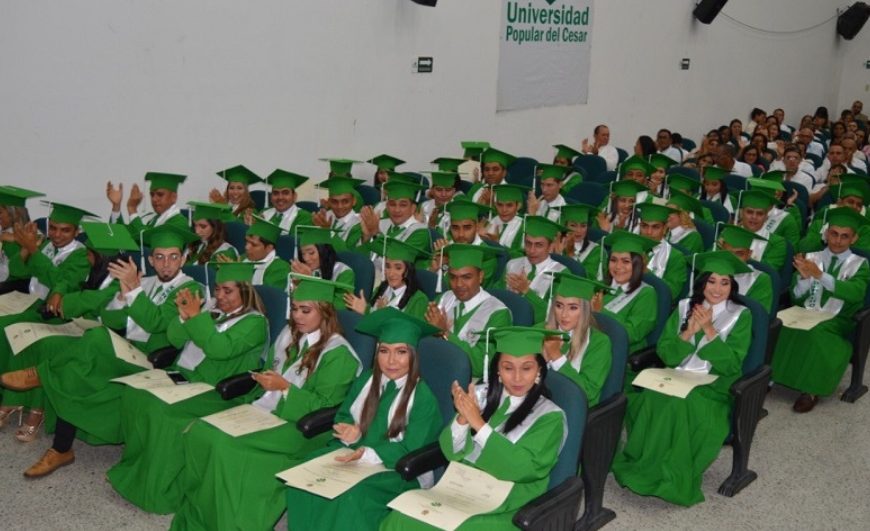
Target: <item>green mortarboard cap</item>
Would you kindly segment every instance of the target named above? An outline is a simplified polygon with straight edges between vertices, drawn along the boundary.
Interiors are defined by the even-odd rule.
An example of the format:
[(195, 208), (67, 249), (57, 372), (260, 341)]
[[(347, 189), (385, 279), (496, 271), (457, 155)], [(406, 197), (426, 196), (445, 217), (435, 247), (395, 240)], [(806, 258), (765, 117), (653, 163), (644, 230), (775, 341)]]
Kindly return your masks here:
[(229, 182), (239, 182), (249, 186), (262, 181), (262, 179), (249, 169), (243, 165), (239, 165), (217, 172), (217, 175)]
[(281, 227), (270, 222), (258, 216), (253, 216), (254, 223), (248, 228), (246, 235), (253, 236), (257, 236), (262, 240), (273, 245), (277, 242), (282, 231)]
[(519, 357), (538, 354), (542, 352), (544, 338), (551, 336), (561, 336), (566, 340), (569, 335), (560, 331), (534, 327), (516, 326), (494, 328), (490, 332), (490, 336), (495, 342), (495, 350), (501, 354)]
[(380, 343), (394, 344), (401, 343), (416, 347), (421, 338), (437, 333), (439, 329), (426, 322), (392, 307), (387, 307), (369, 313), (358, 322), (355, 330), (376, 337)]
[(351, 176), (351, 169), (353, 164), (361, 162), (360, 161), (349, 159), (327, 159), (319, 159), (328, 162), (330, 166), (330, 176), (349, 177)]
[(849, 207), (839, 207), (829, 209), (827, 213), (826, 220), (829, 226), (833, 226), (850, 228), (857, 231), (868, 223), (867, 218)]
[(64, 204), (58, 203), (51, 203), (51, 212), (49, 216), (49, 220), (59, 223), (65, 223), (77, 226), (79, 225), (83, 217), (99, 217), (94, 214), (79, 208)]
[(693, 195), (699, 191), (701, 186), (699, 182), (685, 175), (675, 173), (668, 175), (666, 181), (670, 190), (678, 190), (689, 193)]
[(554, 240), (560, 232), (567, 231), (567, 229), (561, 225), (552, 221), (546, 217), (542, 216), (525, 216), (525, 235), (533, 237), (543, 237), (550, 241)]
[(45, 194), (13, 186), (0, 186), (0, 206), (17, 207), (24, 207), (27, 199), (31, 198), (44, 196)]
[(714, 181), (717, 180), (722, 180), (728, 173), (727, 171), (721, 168), (714, 166), (708, 166), (704, 168), (703, 175), (703, 179)]
[(555, 295), (566, 297), (574, 297), (586, 300), (592, 299), (596, 292), (601, 291), (607, 292), (611, 291), (610, 287), (602, 283), (575, 275), (566, 270), (554, 274), (555, 285), (554, 290)]
[(694, 197), (676, 189), (674, 189), (667, 201), (667, 205), (680, 210), (693, 213), (699, 216), (703, 215), (702, 203)]
[(192, 218), (194, 221), (205, 220), (209, 220), (230, 221), (234, 220), (232, 209), (229, 205), (221, 203), (209, 203), (205, 202), (191, 201), (186, 204), (194, 208)]
[(220, 262), (214, 261), (208, 263), (216, 268), (215, 283), (220, 284), (226, 282), (244, 282), (251, 283), (254, 275), (256, 262)]
[(91, 249), (103, 255), (109, 255), (117, 253), (119, 251), (138, 251), (139, 247), (130, 234), (126, 226), (119, 224), (114, 224), (99, 222), (83, 222), (81, 225), (87, 237), (86, 245)]
[(780, 170), (770, 171), (765, 173), (760, 176), (760, 179), (771, 181), (780, 182), (780, 183), (784, 180), (785, 176), (785, 172)]
[[(388, 259), (393, 260), (400, 260), (406, 262), (414, 263), (419, 257), (429, 257), (430, 255), (427, 251), (413, 246), (395, 238), (378, 235), (366, 246), (366, 251), (373, 252), (379, 256), (384, 256)], [(386, 241), (386, 248), (384, 247)]]
[(332, 303), (337, 292), (340, 294), (342, 292), (353, 293), (354, 286), (305, 275), (290, 273), (289, 276), (294, 279), (298, 279), (301, 281), (295, 286), (292, 297), (294, 301), (301, 302), (315, 301)]
[(726, 251), (711, 251), (694, 255), (694, 262), (696, 271), (707, 273), (715, 273), (721, 275), (736, 275), (753, 271), (733, 253)]
[(753, 190), (760, 190), (772, 194), (778, 191), (785, 191), (785, 188), (781, 181), (777, 180), (770, 180), (758, 178), (746, 178), (748, 189)]
[(381, 154), (367, 161), (369, 163), (377, 166), (378, 170), (394, 170), (397, 166), (405, 163), (405, 161), (396, 157), (386, 154)]
[(421, 177), (418, 175), (412, 173), (404, 172), (387, 171), (387, 182), (392, 181), (397, 182), (401, 182), (413, 184), (421, 184)]
[(565, 178), (569, 169), (568, 167), (549, 164), (538, 164), (537, 168), (540, 180), (549, 179), (555, 179), (560, 181)]
[(554, 158), (566, 158), (569, 162), (583, 153), (569, 146), (562, 144), (552, 146), (558, 150)]
[(643, 171), (644, 175), (649, 176), (655, 169), (654, 167), (642, 158), (636, 155), (633, 155), (625, 160), (619, 167), (618, 173), (621, 178), (630, 170), (638, 169)]
[(737, 194), (739, 204), (741, 209), (746, 208), (768, 209), (778, 203), (778, 200), (770, 193), (766, 191), (756, 190), (747, 190)]
[(751, 249), (752, 241), (756, 239), (766, 241), (767, 239), (739, 226), (727, 224), (722, 226), (719, 232), (719, 239), (735, 249)]
[(506, 168), (517, 159), (512, 155), (494, 148), (488, 148), (483, 152), (481, 160), (482, 163), (497, 163)]
[(318, 188), (327, 189), (329, 196), (333, 196), (345, 194), (354, 194), (358, 186), (364, 182), (363, 180), (346, 177), (330, 177), (317, 185)]
[(611, 183), (611, 190), (614, 195), (618, 197), (636, 197), (636, 195), (642, 191), (647, 191), (646, 187), (635, 181), (626, 179), (628, 180), (622, 180)]
[(560, 222), (564, 225), (570, 222), (581, 223), (589, 223), (590, 219), (597, 215), (599, 211), (597, 207), (585, 204), (573, 204), (560, 207)]
[(666, 223), (670, 214), (679, 212), (679, 211), (670, 207), (653, 203), (642, 203), (637, 205), (636, 206), (640, 220), (647, 222), (659, 222)]
[(161, 226), (146, 230), (142, 233), (143, 242), (152, 249), (163, 248), (163, 249), (176, 248), (182, 250), (190, 243), (199, 240), (199, 237), (192, 231), (168, 224), (163, 224)]
[(421, 185), (400, 180), (393, 180), (392, 177), (382, 186), (386, 192), (388, 200), (409, 199), (415, 203), (417, 200), (418, 192), (424, 188)]
[(677, 161), (676, 161), (665, 155), (660, 153), (655, 153), (649, 156), (649, 163), (653, 168), (658, 169), (666, 169), (671, 167), (677, 165)]
[(502, 251), (497, 248), (485, 244), (481, 245), (462, 244), (454, 243), (443, 248), (444, 252), (448, 257), (450, 268), (457, 269), (464, 267), (471, 266), (479, 269), (483, 269), (483, 263)]
[(276, 169), (266, 178), (266, 182), (274, 189), (292, 189), (295, 190), (310, 179), (307, 177), (280, 169)]
[(530, 187), (513, 184), (501, 184), (493, 187), (495, 194), (495, 200), (502, 202), (518, 202), (522, 204), (531, 189)]
[(334, 236), (338, 231), (330, 228), (318, 227), (300, 227), (297, 229), (296, 236), (300, 247), (311, 245), (319, 245), (323, 244), (334, 245)]
[(480, 156), (483, 151), (488, 149), (490, 146), (489, 142), (483, 141), (462, 141), (461, 145), (464, 150), (464, 156), (470, 158), (476, 158)]
[(839, 200), (848, 197), (860, 197), (865, 205), (870, 197), (870, 186), (865, 180), (856, 180), (858, 181), (843, 182), (830, 188), (833, 199)]
[(604, 240), (604, 244), (611, 247), (611, 252), (626, 252), (638, 254), (644, 256), (659, 243), (653, 240), (627, 231), (617, 231), (607, 236)]
[(433, 187), (452, 188), (454, 187), (458, 173), (454, 171), (434, 171), (430, 172), (424, 172), (430, 174)]
[(444, 157), (440, 157), (431, 161), (432, 164), (438, 165), (439, 171), (448, 172), (456, 172), (461, 164), (467, 162), (463, 159)]
[(460, 196), (448, 203), (445, 207), (450, 216), (450, 221), (455, 221), (472, 220), (476, 222), (479, 218), (488, 214), (491, 209)]
[(840, 183), (868, 182), (868, 176), (860, 174), (852, 173), (847, 173), (839, 176)]
[(147, 172), (144, 179), (151, 183), (150, 189), (153, 190), (162, 189), (166, 189), (173, 192), (177, 192), (179, 185), (185, 181), (186, 177), (185, 175), (155, 172)]

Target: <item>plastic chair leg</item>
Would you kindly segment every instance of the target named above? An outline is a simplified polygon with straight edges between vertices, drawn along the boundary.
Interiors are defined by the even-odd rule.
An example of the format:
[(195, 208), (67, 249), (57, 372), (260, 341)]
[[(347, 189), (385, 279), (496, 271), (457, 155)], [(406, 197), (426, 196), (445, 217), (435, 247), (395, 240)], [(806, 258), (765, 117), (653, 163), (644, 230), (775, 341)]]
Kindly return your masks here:
[(862, 347), (856, 345), (851, 364), (851, 379), (849, 387), (845, 390), (841, 396), (841, 400), (850, 403), (854, 403), (861, 397), (868, 392), (868, 386), (863, 384), (863, 376), (865, 368), (867, 356), (866, 350), (863, 354), (856, 351)]
[(731, 443), (733, 450), (733, 460), (731, 473), (721, 485), (718, 490), (721, 495), (732, 497), (754, 481), (757, 477), (756, 473), (748, 468), (751, 445), (766, 395), (771, 369), (767, 366), (763, 366), (752, 374), (742, 378), (732, 386), (732, 393), (735, 397), (734, 410), (732, 417), (732, 430), (733, 436)]
[(624, 394), (620, 393), (608, 401), (592, 409), (588, 414), (581, 457), (581, 475), (584, 485), (584, 511), (574, 529), (578, 531), (593, 531), (599, 529), (617, 517), (615, 512), (603, 506), (604, 487), (617, 447), (622, 430), (623, 420), (627, 405), (627, 399)]

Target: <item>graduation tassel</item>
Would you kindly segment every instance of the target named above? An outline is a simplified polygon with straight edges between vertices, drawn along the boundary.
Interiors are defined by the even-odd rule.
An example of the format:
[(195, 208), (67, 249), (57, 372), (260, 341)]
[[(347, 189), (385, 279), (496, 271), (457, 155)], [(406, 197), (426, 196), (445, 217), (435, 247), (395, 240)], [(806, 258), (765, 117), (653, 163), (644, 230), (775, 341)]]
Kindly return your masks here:
[(717, 221), (714, 232), (714, 239), (712, 248), (712, 252), (718, 250), (718, 244), (719, 234), (721, 227), (725, 224), (721, 221)]
[(383, 279), (386, 280), (385, 271), (385, 267), (387, 247), (387, 242), (388, 238), (385, 234), (383, 237), (384, 242), (383, 242), (381, 266), (381, 274)]
[(291, 296), (293, 283), (291, 278), (288, 274), (287, 278), (286, 291), (287, 300), (286, 301), (285, 316), (285, 320), (289, 322), (291, 315)]
[(695, 264), (698, 253), (692, 255), (690, 278), (690, 284), (689, 288), (690, 290), (690, 296), (694, 296), (695, 286)]
[(141, 251), (140, 256), (140, 270), (144, 275), (145, 269), (145, 256), (144, 243), (144, 239), (143, 235), (144, 231), (140, 231), (139, 235), (140, 251)]
[[(607, 201), (605, 211), (609, 217), (611, 214), (612, 202), (613, 192), (612, 188), (613, 188), (614, 181), (609, 182), (609, 193), (607, 197)], [(611, 232), (613, 232), (611, 226)], [(615, 219), (615, 215), (614, 217), (613, 219)]]
[(605, 255), (605, 249), (604, 244), (603, 239), (599, 242), (600, 252), (600, 258), (598, 266), (597, 277), (597, 281), (603, 281), (603, 266)]
[(537, 199), (537, 165), (536, 163), (533, 167), (532, 191), (532, 192)]
[(740, 212), (742, 200), (743, 192), (745, 191), (741, 190), (740, 190), (738, 194), (738, 199), (735, 211), (735, 225), (739, 225), (740, 217)]
[(443, 264), (444, 252), (444, 246), (439, 251), (439, 266), (437, 270), (436, 287), (435, 291), (439, 294), (443, 292), (443, 280), (444, 268)]
[(203, 264), (205, 276), (205, 306), (207, 309), (211, 299), (210, 287), (209, 274), (209, 268), (208, 263)]

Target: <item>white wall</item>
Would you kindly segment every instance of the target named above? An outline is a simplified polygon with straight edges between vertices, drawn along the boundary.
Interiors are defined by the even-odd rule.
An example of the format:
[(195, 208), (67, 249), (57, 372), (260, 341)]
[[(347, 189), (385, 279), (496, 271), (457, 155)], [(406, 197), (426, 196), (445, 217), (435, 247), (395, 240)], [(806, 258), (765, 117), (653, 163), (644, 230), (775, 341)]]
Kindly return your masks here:
[[(458, 154), (460, 139), (486, 139), (507, 150), (544, 159), (552, 156), (551, 143), (578, 143), (598, 122), (610, 123), (614, 143), (630, 149), (639, 134), (652, 134), (662, 125), (692, 137), (735, 116), (745, 119), (750, 108), (782, 106), (793, 121), (822, 103), (834, 110), (864, 89), (867, 73), (853, 68), (868, 48), (870, 27), (851, 43), (837, 43), (833, 21), (808, 32), (774, 35), (747, 29), (721, 16), (707, 27), (691, 19), (693, 0), (610, 0), (596, 2), (593, 11), (589, 104), (495, 114), (500, 0), (441, 0), (436, 8), (425, 8), (404, 0), (263, 0), (252, 2), (224, 0), (20, 0), (3, 3), (0, 15), (0, 181), (48, 191), (51, 198), (106, 211), (103, 189), (106, 180), (134, 182), (150, 169), (189, 173), (182, 200), (202, 198), (217, 181), (212, 172), (242, 162), (263, 175), (278, 167), (322, 178), (326, 168), (318, 157), (343, 156), (364, 159), (385, 151), (409, 160), (408, 169), (427, 169), (431, 157)], [(786, 31), (808, 27), (834, 14), (839, 0), (769, 0), (754, 3), (734, 0), (724, 8), (731, 17), (769, 30)], [(411, 65), (417, 55), (434, 55), (434, 74), (411, 74)], [(690, 71), (678, 70), (681, 57), (692, 59)], [(368, 177), (372, 171), (366, 166), (357, 175)]]

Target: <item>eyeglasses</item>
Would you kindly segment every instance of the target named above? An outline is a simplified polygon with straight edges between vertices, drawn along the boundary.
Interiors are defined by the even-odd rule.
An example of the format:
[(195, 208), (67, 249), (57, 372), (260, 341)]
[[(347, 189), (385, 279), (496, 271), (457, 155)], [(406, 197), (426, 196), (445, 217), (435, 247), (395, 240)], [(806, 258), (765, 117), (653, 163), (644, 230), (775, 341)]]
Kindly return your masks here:
[(156, 254), (152, 255), (152, 260), (156, 262), (164, 262), (168, 261), (173, 262), (179, 261), (181, 258), (181, 254), (177, 253), (173, 253), (168, 255), (160, 254)]

